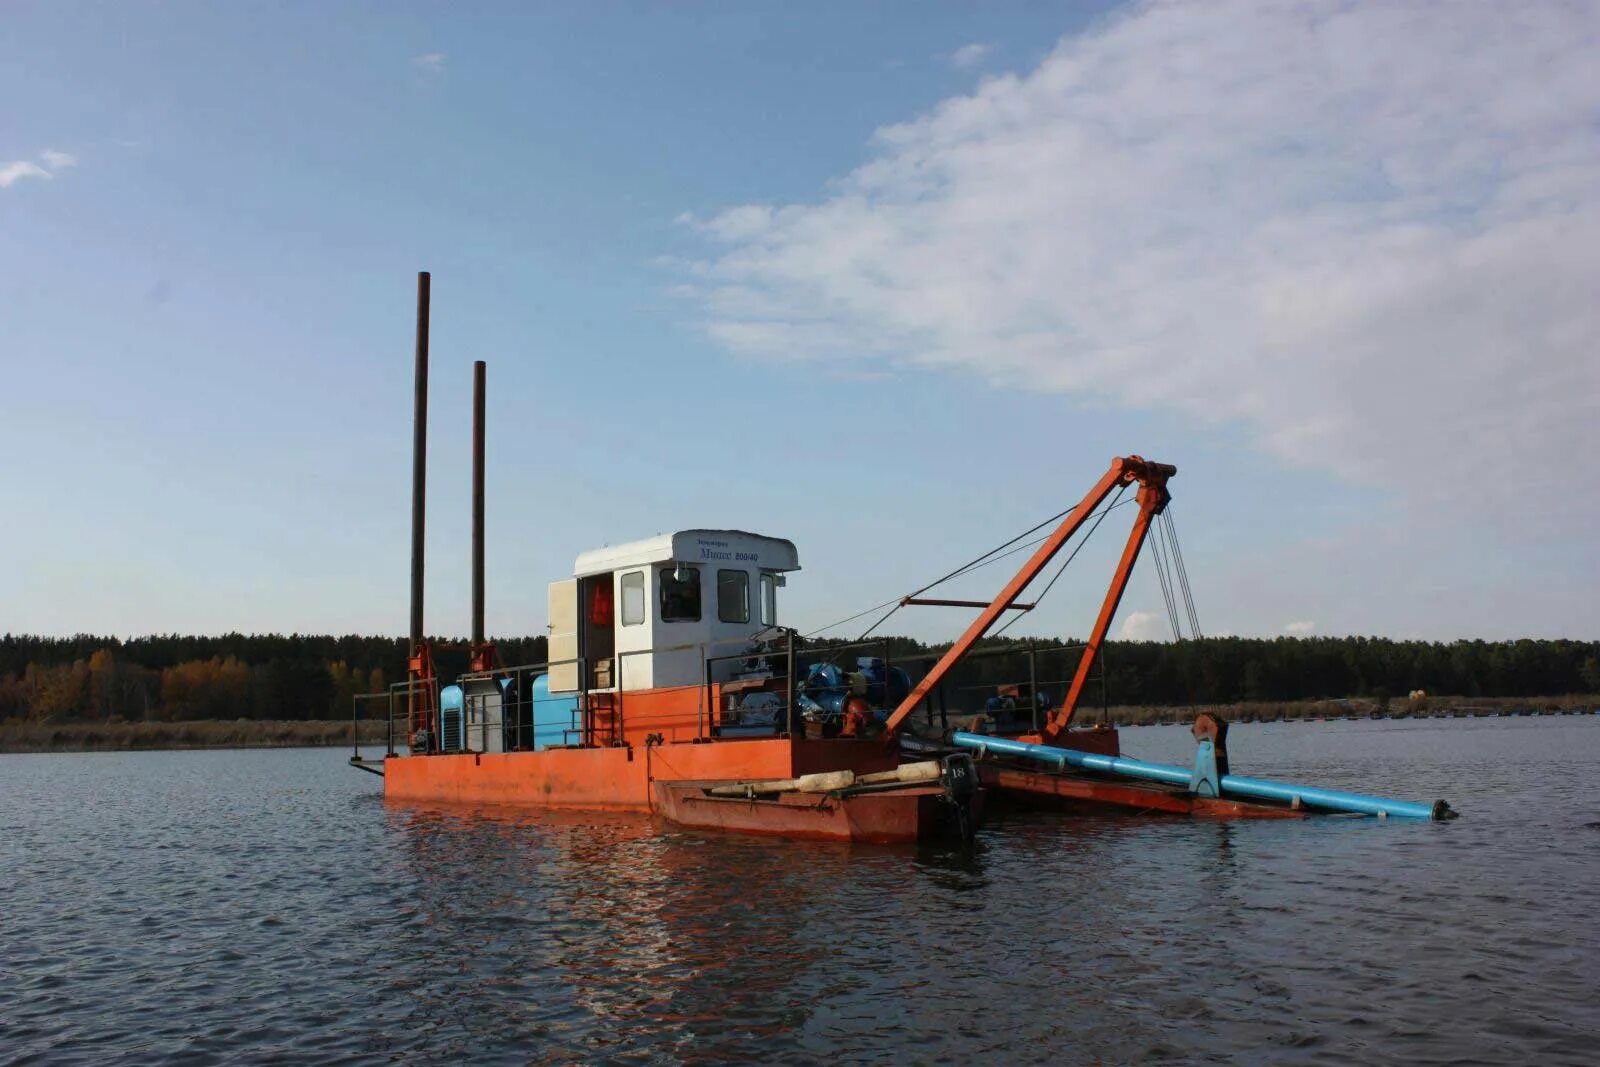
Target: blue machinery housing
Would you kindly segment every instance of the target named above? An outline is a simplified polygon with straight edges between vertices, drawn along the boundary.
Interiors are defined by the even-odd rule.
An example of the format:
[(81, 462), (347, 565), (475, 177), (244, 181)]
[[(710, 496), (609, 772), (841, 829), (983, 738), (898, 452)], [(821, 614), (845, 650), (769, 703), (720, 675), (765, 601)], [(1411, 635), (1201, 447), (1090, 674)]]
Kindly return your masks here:
[(862, 697), (875, 709), (893, 708), (903, 700), (913, 687), (908, 673), (903, 668), (887, 666), (879, 657), (857, 657), (857, 671), (850, 672), (831, 662), (812, 663), (799, 689), (797, 702), (803, 712), (836, 716), (841, 716), (851, 695)]
[(1263, 800), (1333, 812), (1420, 819), (1447, 819), (1457, 815), (1443, 799), (1430, 804), (1383, 798), (1228, 774), (1218, 775), (1214, 747), (1210, 741), (1200, 741), (1194, 768), (1114, 757), (957, 731), (951, 740), (959, 747), (1035, 761), (1062, 770), (1072, 768), (1186, 787), (1199, 796), (1219, 796), (1231, 799)]
[[(506, 743), (498, 751), (510, 751), (514, 739), (518, 748), (527, 747), (527, 732), (531, 730), (534, 751), (572, 743), (576, 728), (578, 695), (551, 695), (547, 674), (540, 674), (533, 679), (531, 700), (519, 703), (510, 678), (475, 684), (500, 687), (501, 697), (479, 713), (485, 721), (468, 723), (467, 694), (460, 684), (442, 687), (439, 698), (440, 752), (472, 751), (471, 739), (482, 743), (481, 731), (486, 730), (502, 731)], [(517, 717), (524, 710), (532, 715), (531, 723)], [(480, 732), (469, 739), (469, 725)]]
[(466, 732), (463, 689), (458, 685), (451, 685), (440, 689), (440, 750), (444, 752), (460, 752), (466, 749)]
[(568, 731), (576, 727), (579, 703), (577, 694), (551, 696), (548, 674), (541, 673), (533, 680), (531, 703), (533, 714), (534, 748), (538, 750), (569, 743)]

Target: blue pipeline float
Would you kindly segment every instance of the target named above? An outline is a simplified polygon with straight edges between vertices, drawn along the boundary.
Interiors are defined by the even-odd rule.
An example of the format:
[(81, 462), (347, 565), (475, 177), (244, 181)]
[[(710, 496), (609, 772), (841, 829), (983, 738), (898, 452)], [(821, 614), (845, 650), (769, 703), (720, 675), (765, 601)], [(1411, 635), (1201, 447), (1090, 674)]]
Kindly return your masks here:
[[(1037, 761), (1062, 769), (1069, 767), (1193, 788), (1205, 777), (1201, 766), (1208, 762), (1210, 742), (1202, 742), (1202, 755), (1194, 771), (1178, 766), (1084, 752), (957, 731), (951, 739), (956, 746)], [(1228, 774), (1220, 776), (1220, 793), (1224, 797), (1274, 801), (1327, 811), (1419, 819), (1448, 819), (1456, 814), (1443, 799), (1430, 804), (1405, 801), (1278, 782), (1251, 777)]]

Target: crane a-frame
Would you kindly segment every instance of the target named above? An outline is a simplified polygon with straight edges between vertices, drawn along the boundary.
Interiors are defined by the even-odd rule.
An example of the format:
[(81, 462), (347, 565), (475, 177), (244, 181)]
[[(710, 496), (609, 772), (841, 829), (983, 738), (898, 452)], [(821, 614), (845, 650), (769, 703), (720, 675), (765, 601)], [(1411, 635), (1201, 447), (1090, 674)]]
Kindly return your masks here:
[(1164, 511), (1171, 498), (1166, 483), (1176, 472), (1176, 467), (1132, 455), (1114, 459), (1106, 473), (1048, 536), (1000, 593), (986, 605), (970, 626), (889, 716), (885, 723), (886, 735), (893, 743), (902, 724), (1006, 611), (1028, 606), (1017, 603), (1019, 597), (1114, 490), (1137, 483), (1137, 515), (1066, 697), (1037, 734), (1023, 739), (1053, 745), (1071, 725), (1091, 671), (1097, 659), (1153, 520)]

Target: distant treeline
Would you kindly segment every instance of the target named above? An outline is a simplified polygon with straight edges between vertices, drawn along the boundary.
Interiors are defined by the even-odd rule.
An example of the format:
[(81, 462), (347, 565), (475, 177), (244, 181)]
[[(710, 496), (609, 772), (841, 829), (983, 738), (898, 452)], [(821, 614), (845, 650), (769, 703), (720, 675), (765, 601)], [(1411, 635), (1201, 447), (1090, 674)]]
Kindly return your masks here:
[[(0, 716), (44, 722), (115, 718), (158, 722), (209, 719), (335, 719), (348, 717), (354, 694), (379, 691), (406, 674), (406, 640), (392, 637), (228, 634), (216, 637), (158, 635), (127, 640), (83, 635), (66, 638), (7, 635), (0, 639)], [(1600, 642), (1553, 640), (1420, 642), (1361, 637), (1256, 639), (1225, 637), (1175, 643), (1111, 642), (1103, 652), (1104, 686), (1097, 671), (1084, 703), (1172, 705), (1402, 696), (1412, 689), (1464, 697), (1530, 697), (1600, 692)], [(952, 707), (980, 703), (984, 687), (1036, 678), (1057, 700), (1080, 655), (1073, 642), (998, 639), (981, 647), (1001, 654), (973, 657), (949, 683), (947, 698)], [(890, 636), (873, 640), (867, 647), (832, 650), (823, 642), (808, 642), (799, 649), (801, 663), (825, 656), (852, 666), (857, 656), (886, 654), (919, 677), (943, 646)], [(496, 640), (503, 663), (537, 663), (546, 659), (546, 640), (543, 636)], [(435, 644), (438, 673), (447, 681), (466, 668), (467, 652), (459, 642)], [(1031, 666), (1026, 649), (1037, 647)]]
[[(1382, 701), (1420, 689), (1432, 694), (1468, 697), (1526, 697), (1600, 693), (1600, 642), (1549, 640), (1422, 642), (1369, 637), (1254, 638), (1220, 637), (1178, 642), (1107, 642), (1083, 699), (1084, 705), (1112, 704), (1160, 706), (1320, 700), (1359, 697)], [(980, 650), (1012, 649), (1011, 653), (971, 659), (951, 682), (958, 688), (1038, 679), (1040, 689), (1059, 699), (1081, 656), (1079, 641), (1002, 640), (981, 642)], [(894, 637), (888, 644), (892, 659), (919, 659), (945, 648)], [(1031, 670), (1025, 650), (1031, 643), (1037, 650)], [(883, 653), (870, 648), (835, 658)]]
[[(6, 634), (0, 641), (0, 718), (16, 716), (36, 721), (68, 721), (99, 718), (153, 721), (184, 721), (214, 719), (312, 720), (349, 718), (354, 694), (382, 691), (388, 683), (406, 678), (408, 643), (402, 638), (369, 636), (247, 635), (234, 633), (217, 636), (154, 635), (126, 640), (88, 635), (58, 638)], [(541, 662), (545, 657), (545, 637), (500, 639), (497, 644), (504, 663)], [(438, 643), (435, 660), (438, 672), (447, 679), (466, 669), (468, 654), (463, 643)]]

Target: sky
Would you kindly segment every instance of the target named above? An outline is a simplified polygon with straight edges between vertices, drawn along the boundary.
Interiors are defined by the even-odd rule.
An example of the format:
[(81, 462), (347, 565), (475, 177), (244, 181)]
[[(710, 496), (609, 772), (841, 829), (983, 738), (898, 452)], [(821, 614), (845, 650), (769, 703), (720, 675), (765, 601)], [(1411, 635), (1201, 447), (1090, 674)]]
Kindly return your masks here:
[[(1176, 464), (1172, 508), (1205, 634), (1369, 634), (1426, 639), (1600, 636), (1600, 65), (1600, 5), (1435, 3), (534, 5), (9, 3), (0, 19), (0, 628), (11, 633), (404, 632), (407, 620), (412, 339), (416, 271), (433, 272), (427, 615), (431, 633), (467, 632), (471, 361), (488, 361), (488, 630), (499, 635), (543, 632), (546, 588), (582, 550), (687, 527), (741, 527), (795, 540), (804, 568), (783, 591), (782, 620), (811, 632), (917, 587), (1074, 503), (1119, 454)], [(1131, 515), (1115, 513), (1016, 634), (1083, 635), (1093, 618)], [(1114, 632), (1127, 638), (1171, 637), (1149, 564), (1136, 570)], [(968, 621), (962, 610), (919, 608), (897, 614), (888, 631), (948, 639)], [(1010, 576), (1003, 562), (947, 587), (947, 596), (988, 598)]]

